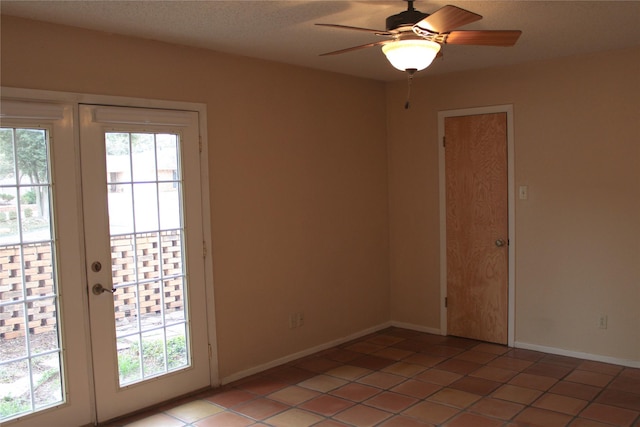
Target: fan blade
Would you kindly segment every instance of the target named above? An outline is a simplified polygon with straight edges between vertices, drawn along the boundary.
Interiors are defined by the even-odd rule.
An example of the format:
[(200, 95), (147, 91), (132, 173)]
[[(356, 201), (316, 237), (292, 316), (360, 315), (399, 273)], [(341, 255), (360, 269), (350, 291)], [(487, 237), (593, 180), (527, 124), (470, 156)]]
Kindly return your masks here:
[(482, 19), (482, 16), (458, 7), (450, 5), (446, 5), (416, 24), (416, 26), (434, 33), (441, 33), (448, 32), (454, 29), (478, 20)]
[(383, 45), (392, 41), (393, 40), (383, 40), (385, 41), (381, 41), (353, 47), (348, 48), (330, 52), (319, 55), (322, 56), (327, 56), (340, 54), (349, 52), (365, 48), (378, 46)]
[(334, 28), (360, 31), (372, 33), (378, 35), (390, 36), (394, 34), (384, 30), (380, 30), (358, 27), (348, 26), (336, 24), (329, 24), (317, 23), (314, 25)]
[(445, 44), (470, 45), (501, 46), (507, 47), (513, 46), (517, 41), (522, 32), (519, 30), (470, 30), (466, 31), (453, 31), (446, 36), (445, 40)]

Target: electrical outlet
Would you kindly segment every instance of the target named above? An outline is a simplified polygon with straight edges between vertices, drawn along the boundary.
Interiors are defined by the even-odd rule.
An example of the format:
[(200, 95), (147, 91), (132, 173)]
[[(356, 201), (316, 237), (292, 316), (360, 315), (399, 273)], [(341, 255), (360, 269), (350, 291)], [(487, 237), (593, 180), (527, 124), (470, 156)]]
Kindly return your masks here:
[(599, 317), (598, 323), (598, 327), (601, 329), (607, 329), (608, 317), (606, 314), (601, 314)]
[(292, 329), (297, 327), (297, 318), (296, 313), (291, 313), (289, 316), (289, 329)]
[(304, 325), (304, 313), (302, 312), (295, 312), (289, 314), (289, 329), (293, 329)]
[(528, 186), (526, 185), (520, 185), (518, 191), (520, 201), (521, 200), (527, 200), (528, 198)]
[(303, 326), (304, 324), (304, 314), (303, 312), (300, 312), (296, 313), (296, 326), (299, 327)]

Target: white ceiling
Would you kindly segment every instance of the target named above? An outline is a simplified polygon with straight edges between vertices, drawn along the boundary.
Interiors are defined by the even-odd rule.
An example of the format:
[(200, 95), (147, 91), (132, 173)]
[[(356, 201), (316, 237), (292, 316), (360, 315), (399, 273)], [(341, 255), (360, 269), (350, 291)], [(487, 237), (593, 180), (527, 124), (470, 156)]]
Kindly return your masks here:
[[(0, 12), (4, 14), (197, 47), (386, 81), (405, 79), (404, 75), (390, 66), (378, 46), (336, 56), (320, 57), (322, 53), (381, 40), (380, 36), (368, 33), (315, 26), (314, 23), (330, 23), (384, 30), (386, 17), (406, 10), (407, 4), (404, 0), (366, 1), (211, 1), (131, 1), (109, 0), (61, 1), (22, 1), (0, 0)], [(500, 1), (417, 0), (413, 7), (428, 14), (449, 3), (482, 15), (484, 19), (459, 29), (518, 29), (524, 31), (515, 47), (447, 46), (443, 47), (443, 58), (436, 60), (422, 75), (435, 74), (518, 63), (640, 45), (640, 1)]]

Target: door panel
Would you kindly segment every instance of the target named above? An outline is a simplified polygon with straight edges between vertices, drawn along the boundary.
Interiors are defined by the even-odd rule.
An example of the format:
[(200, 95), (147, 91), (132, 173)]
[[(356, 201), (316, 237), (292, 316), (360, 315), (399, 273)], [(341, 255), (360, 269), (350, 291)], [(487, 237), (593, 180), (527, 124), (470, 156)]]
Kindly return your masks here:
[(0, 133), (0, 347), (0, 424), (24, 427), (84, 425), (92, 421), (87, 342), (88, 336), (84, 320), (87, 314), (83, 274), (77, 263), (82, 257), (80, 230), (79, 198), (75, 189), (79, 188), (79, 171), (72, 125), (73, 117), (71, 106), (2, 100), (2, 129)]
[(508, 189), (507, 158), (507, 126), (506, 113), (495, 113), (445, 118), (446, 243), (447, 305), (447, 330), (448, 334), (504, 344), (508, 341)]
[(80, 105), (82, 170), (89, 299), (98, 421), (103, 421), (210, 385), (205, 294), (197, 113)]

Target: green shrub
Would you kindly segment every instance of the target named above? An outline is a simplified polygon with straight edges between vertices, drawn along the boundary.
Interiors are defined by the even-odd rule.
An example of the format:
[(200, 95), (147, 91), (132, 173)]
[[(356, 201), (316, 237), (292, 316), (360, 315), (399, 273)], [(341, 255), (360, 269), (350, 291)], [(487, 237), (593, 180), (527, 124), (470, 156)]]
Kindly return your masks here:
[[(140, 349), (138, 343), (134, 342), (129, 348), (118, 353), (118, 364), (121, 384), (140, 379), (141, 372), (140, 359)], [(142, 359), (144, 366), (145, 376), (165, 372), (163, 340), (143, 341), (142, 355)], [(177, 336), (167, 340), (167, 364), (166, 368), (168, 371), (182, 367), (187, 366), (187, 350), (186, 341), (184, 336)]]
[(138, 357), (134, 354), (124, 353), (118, 353), (118, 364), (120, 379), (121, 383), (126, 382), (133, 380), (139, 379), (140, 375), (140, 361)]
[(36, 202), (36, 195), (35, 190), (31, 189), (23, 194), (21, 198), (21, 202), (24, 204), (35, 204)]
[(14, 397), (10, 394), (7, 396), (5, 396), (0, 399), (0, 420), (21, 413), (29, 411), (31, 408), (28, 402), (18, 397)]

